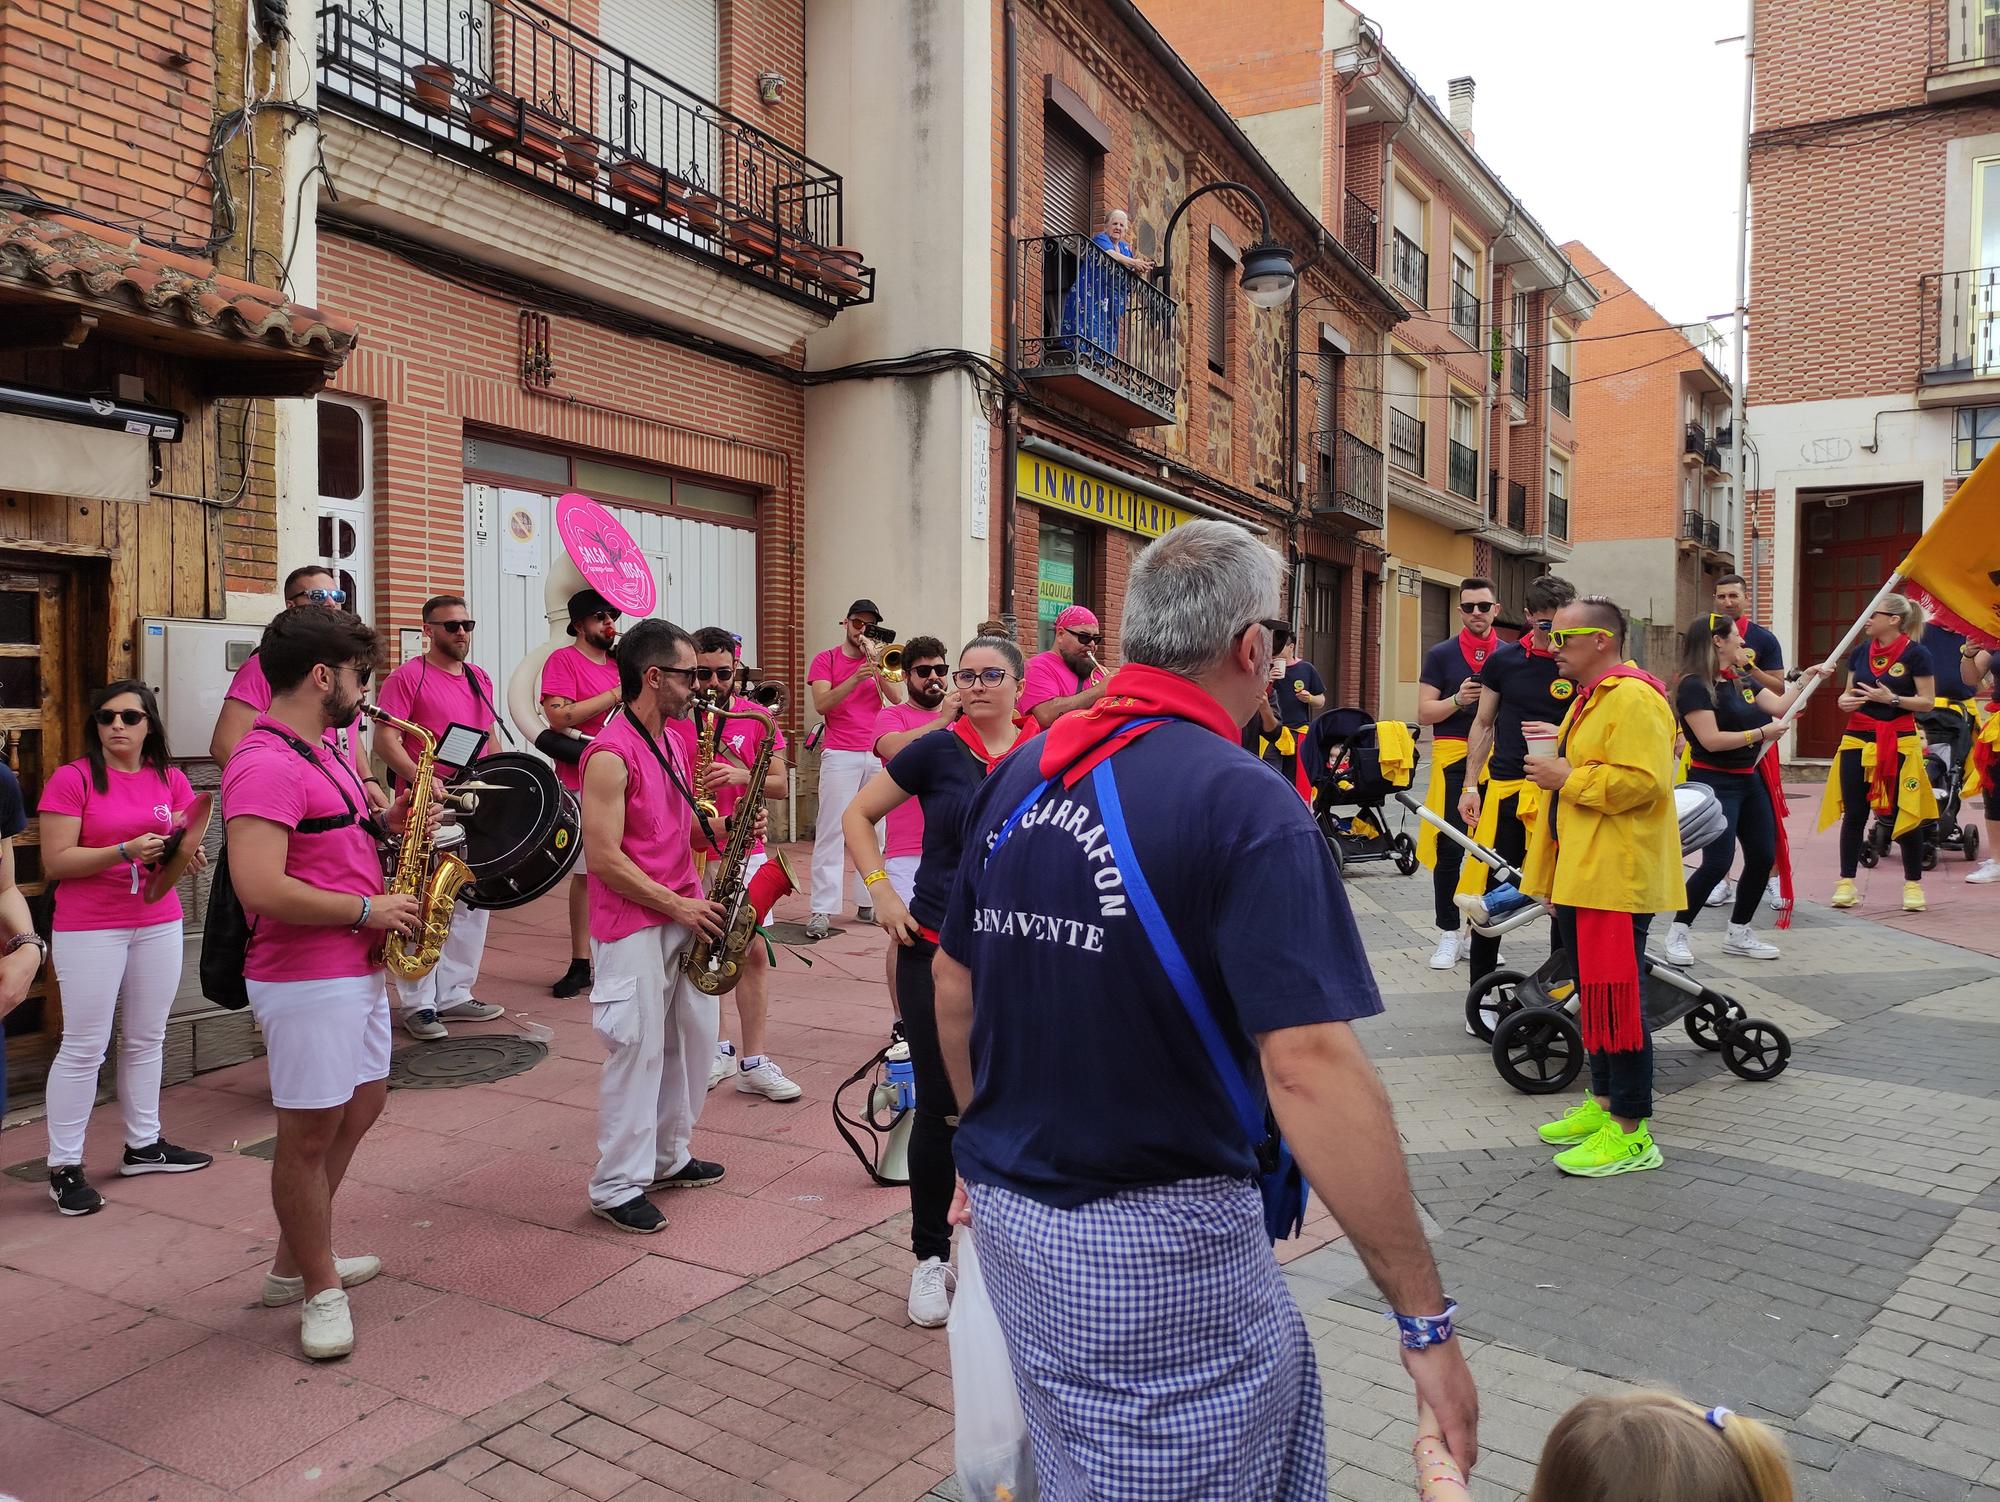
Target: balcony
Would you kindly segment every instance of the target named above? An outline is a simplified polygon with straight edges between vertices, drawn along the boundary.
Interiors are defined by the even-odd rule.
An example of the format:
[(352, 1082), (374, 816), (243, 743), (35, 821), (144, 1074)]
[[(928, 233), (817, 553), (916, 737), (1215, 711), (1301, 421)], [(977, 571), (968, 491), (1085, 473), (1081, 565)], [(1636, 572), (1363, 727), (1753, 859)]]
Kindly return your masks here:
[(1684, 510), (1681, 514), (1681, 525), (1679, 535), (1679, 540), (1698, 544), (1702, 542), (1704, 534), (1704, 518), (1700, 512), (1695, 510)]
[(1683, 443), (1682, 457), (1684, 462), (1692, 460), (1698, 463), (1708, 445), (1707, 433), (1699, 423), (1690, 422), (1686, 426)]
[(1930, 0), (1929, 51), (1925, 93), (1929, 102), (1956, 100), (2000, 89), (2000, 15), (1982, 13), (1987, 8), (1975, 0)]
[(1920, 277), (1919, 362), (1917, 400), (1924, 405), (1951, 405), (1968, 398), (1989, 397), (1995, 388), (1987, 384), (2000, 379), (2000, 266), (1931, 274)]
[(1354, 532), (1378, 529), (1384, 525), (1382, 497), (1383, 457), (1379, 450), (1344, 431), (1324, 431), (1314, 435), (1317, 483), (1312, 515)]
[(1717, 442), (1711, 440), (1705, 447), (1703, 453), (1703, 464), (1708, 470), (1719, 473), (1724, 472), (1727, 466), (1721, 447)]
[(1551, 405), (1558, 413), (1569, 417), (1571, 410), (1571, 378), (1569, 373), (1551, 365), (1549, 372), (1549, 389)]
[(1547, 533), (1554, 540), (1565, 542), (1569, 541), (1569, 500), (1565, 496), (1550, 494), (1547, 500)]
[(1379, 251), (1379, 214), (1350, 190), (1345, 193), (1341, 239), (1343, 244), (1371, 273), (1377, 270)]
[(1511, 351), (1510, 366), (1510, 395), (1515, 401), (1525, 404), (1529, 396), (1531, 374), (1527, 352), (1516, 345)]
[(1399, 410), (1391, 409), (1388, 416), (1389, 460), (1392, 465), (1411, 472), (1421, 479), (1425, 471), (1425, 426), (1423, 422)]
[(1429, 271), (1429, 256), (1416, 243), (1407, 238), (1400, 230), (1392, 231), (1391, 248), (1391, 280), (1396, 288), (1420, 307), (1426, 303)]
[(1523, 482), (1509, 482), (1504, 523), (1511, 532), (1526, 534), (1527, 490)]
[(1083, 234), (1026, 238), (1017, 243), (1024, 327), (1019, 332), (1019, 373), (1127, 428), (1156, 427), (1174, 422), (1179, 381), (1176, 304), (1151, 282), (1136, 275)]
[(827, 314), (873, 297), (874, 274), (857, 251), (843, 246), (843, 190), (840, 175), (529, 0), (331, 0), (318, 11), (320, 89), (401, 135), (608, 224)]
[(1476, 450), (1454, 439), (1448, 439), (1447, 487), (1452, 493), (1469, 500), (1478, 500), (1477, 481), (1478, 455)]
[(1451, 288), (1450, 323), (1453, 332), (1468, 344), (1476, 348), (1479, 343), (1481, 301), (1470, 289), (1456, 284)]
[(1711, 550), (1721, 550), (1722, 536), (1720, 521), (1713, 519), (1709, 519), (1704, 522), (1702, 542), (1705, 548)]

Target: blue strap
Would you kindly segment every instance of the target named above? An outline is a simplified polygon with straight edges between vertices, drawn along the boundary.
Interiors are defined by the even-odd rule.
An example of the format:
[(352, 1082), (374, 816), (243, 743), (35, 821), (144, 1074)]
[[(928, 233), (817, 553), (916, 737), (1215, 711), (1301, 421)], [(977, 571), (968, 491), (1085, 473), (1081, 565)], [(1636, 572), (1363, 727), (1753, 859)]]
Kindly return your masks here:
[(1204, 1046), (1255, 1153), (1267, 1136), (1263, 1112), (1259, 1109), (1247, 1078), (1227, 1045), (1201, 987), (1170, 928), (1139, 865), (1127, 831), (1114, 778), (1108, 762), (1099, 766), (1091, 776), (1103, 824), (1136, 914), (1166, 974)]
[[(1025, 815), (1031, 810), (1050, 786), (1067, 771), (1067, 767), (1037, 784), (1011, 813), (997, 834), (982, 863), (988, 862), (1005, 842)], [(1162, 717), (1136, 722), (1117, 734), (1133, 737), (1167, 722), (1169, 717)]]

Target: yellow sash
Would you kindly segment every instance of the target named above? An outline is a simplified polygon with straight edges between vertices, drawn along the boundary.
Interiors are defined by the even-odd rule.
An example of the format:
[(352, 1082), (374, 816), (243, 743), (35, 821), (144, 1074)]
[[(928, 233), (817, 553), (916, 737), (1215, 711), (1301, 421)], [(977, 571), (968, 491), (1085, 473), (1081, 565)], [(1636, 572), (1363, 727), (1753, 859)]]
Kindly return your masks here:
[[(1975, 738), (1975, 753), (1978, 746), (1983, 745), (1993, 748), (1996, 754), (2000, 754), (2000, 712), (1986, 717)], [(1968, 800), (1981, 794), (1984, 788), (1976, 753), (1968, 761), (1962, 796)]]
[[(1451, 812), (1445, 806), (1445, 774), (1448, 769), (1463, 762), (1468, 754), (1465, 740), (1446, 739), (1433, 741), (1430, 773), (1424, 804), (1426, 809), (1448, 819)], [(1426, 823), (1421, 823), (1417, 839), (1416, 852), (1419, 862), (1427, 868), (1435, 869), (1438, 844), (1441, 837), (1434, 827)]]
[[(1533, 827), (1539, 815), (1541, 790), (1525, 778), (1511, 780), (1487, 781), (1481, 788), (1482, 800), (1480, 816), (1472, 837), (1476, 842), (1490, 849), (1496, 839), (1500, 804), (1510, 795), (1517, 799), (1516, 813), (1523, 825)], [(1468, 858), (1464, 863), (1456, 890), (1459, 895), (1477, 896), (1484, 894), (1488, 887), (1489, 869), (1481, 860)]]
[(1412, 775), (1416, 759), (1415, 742), (1406, 723), (1390, 720), (1376, 723), (1378, 760), (1383, 778), (1396, 787), (1407, 787)]
[[(1902, 734), (1897, 741), (1900, 758), (1894, 837), (1900, 838), (1920, 823), (1937, 818), (1938, 809), (1922, 757), (1924, 742), (1920, 734)], [(1863, 773), (1872, 774), (1876, 763), (1875, 741), (1850, 733), (1841, 736), (1823, 797), (1817, 828), (1823, 830), (1840, 821), (1844, 811), (1844, 801), (1840, 786), (1839, 757), (1851, 748), (1861, 751)]]

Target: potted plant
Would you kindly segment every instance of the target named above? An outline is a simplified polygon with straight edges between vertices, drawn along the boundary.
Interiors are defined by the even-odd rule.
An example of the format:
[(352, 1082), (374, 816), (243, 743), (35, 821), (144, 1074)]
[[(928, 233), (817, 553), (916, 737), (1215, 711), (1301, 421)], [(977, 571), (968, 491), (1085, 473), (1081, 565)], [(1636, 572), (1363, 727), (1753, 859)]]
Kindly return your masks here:
[(596, 140), (588, 134), (573, 129), (563, 135), (561, 144), (565, 171), (577, 178), (594, 180), (599, 174), (602, 164), (598, 155)]
[(626, 154), (617, 157), (610, 167), (609, 190), (612, 195), (634, 208), (662, 213), (667, 208), (665, 188), (666, 176), (663, 170), (639, 156)]
[(428, 61), (413, 66), (410, 70), (411, 92), (418, 104), (428, 111), (442, 113), (450, 108), (457, 81), (456, 69), (446, 63)]
[(524, 104), (518, 97), (507, 94), (489, 83), (472, 101), (469, 126), (474, 133), (496, 142), (512, 141), (519, 131)]

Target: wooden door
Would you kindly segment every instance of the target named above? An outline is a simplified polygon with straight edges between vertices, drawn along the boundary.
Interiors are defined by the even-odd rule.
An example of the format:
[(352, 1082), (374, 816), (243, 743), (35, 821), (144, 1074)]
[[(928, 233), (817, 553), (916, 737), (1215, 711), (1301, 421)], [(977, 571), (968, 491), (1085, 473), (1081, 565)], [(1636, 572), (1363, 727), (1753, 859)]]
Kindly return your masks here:
[(1298, 615), (1300, 634), (1297, 656), (1315, 665), (1325, 685), (1329, 709), (1350, 701), (1351, 695), (1343, 697), (1347, 688), (1341, 673), (1341, 599), (1348, 570), (1339, 565), (1309, 560), (1304, 567)]
[[(1810, 497), (1801, 504), (1801, 547), (1799, 628), (1796, 640), (1787, 643), (1788, 661), (1796, 665), (1823, 661), (1922, 532), (1922, 490), (1914, 486), (1870, 495), (1856, 495), (1838, 507)], [(1815, 759), (1833, 756), (1846, 715), (1836, 706), (1837, 694), (1830, 684), (1811, 699), (1799, 718), (1798, 754)]]

